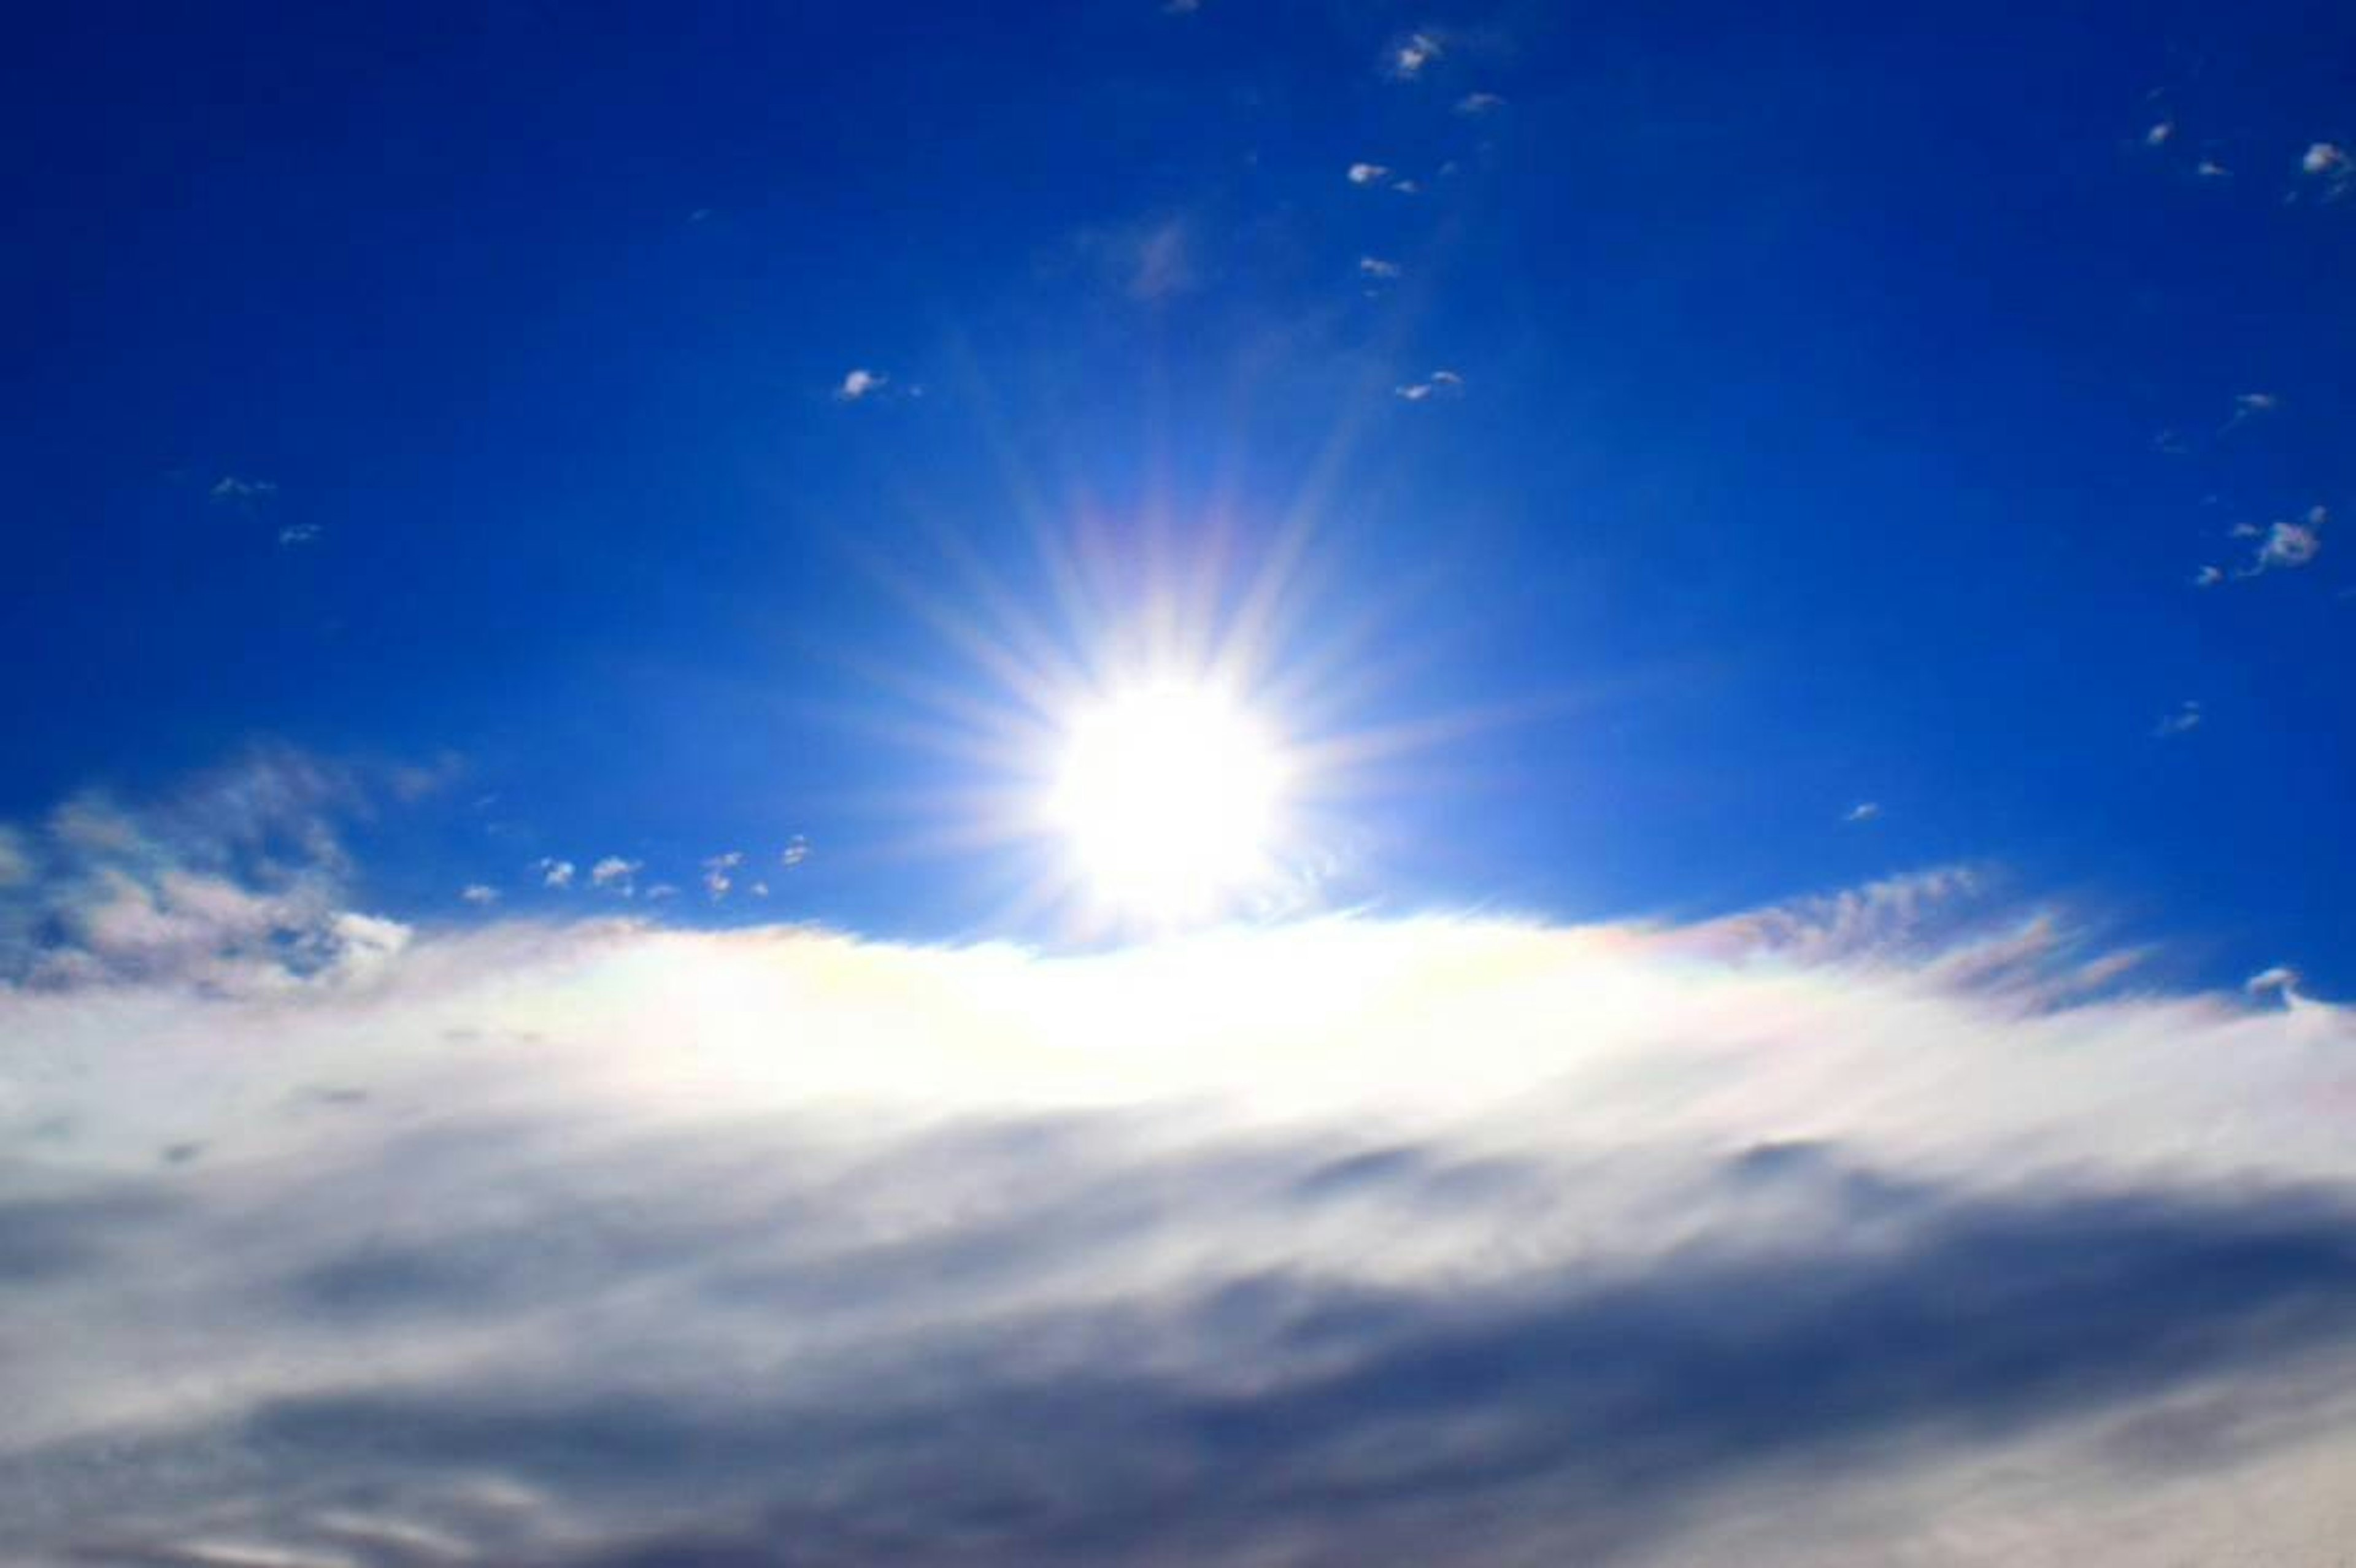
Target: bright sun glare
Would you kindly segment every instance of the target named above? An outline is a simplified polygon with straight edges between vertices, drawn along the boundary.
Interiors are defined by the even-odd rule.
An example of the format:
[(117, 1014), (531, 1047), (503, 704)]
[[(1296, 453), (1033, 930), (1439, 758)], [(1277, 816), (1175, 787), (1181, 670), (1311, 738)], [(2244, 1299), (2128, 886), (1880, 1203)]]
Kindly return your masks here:
[(1249, 712), (1209, 687), (1168, 680), (1122, 691), (1073, 718), (1047, 808), (1052, 826), (1066, 838), (1080, 879), (1095, 898), (1133, 918), (1165, 923), (1205, 916), (1268, 875), (1287, 771), (1281, 752), (1264, 726)]

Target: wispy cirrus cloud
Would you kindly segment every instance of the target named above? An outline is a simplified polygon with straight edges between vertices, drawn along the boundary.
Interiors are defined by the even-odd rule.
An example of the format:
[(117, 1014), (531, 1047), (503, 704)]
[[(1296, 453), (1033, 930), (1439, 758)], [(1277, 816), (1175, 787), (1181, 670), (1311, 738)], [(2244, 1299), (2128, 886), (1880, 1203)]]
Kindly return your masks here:
[(1398, 385), (1394, 389), (1395, 396), (1408, 402), (1422, 402), (1436, 397), (1459, 395), (1463, 388), (1463, 378), (1453, 370), (1442, 368), (1433, 371), (1423, 380)]

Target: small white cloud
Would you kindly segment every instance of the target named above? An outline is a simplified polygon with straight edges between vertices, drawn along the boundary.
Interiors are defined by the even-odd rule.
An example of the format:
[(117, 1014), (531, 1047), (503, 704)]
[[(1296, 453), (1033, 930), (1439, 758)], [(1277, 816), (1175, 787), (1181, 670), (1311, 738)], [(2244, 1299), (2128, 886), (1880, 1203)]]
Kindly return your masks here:
[(2157, 724), (2153, 731), (2154, 737), (2164, 739), (2182, 735), (2199, 727), (2204, 720), (2201, 703), (2194, 700), (2187, 700), (2173, 713), (2164, 716)]
[(2301, 567), (2311, 562), (2319, 551), (2321, 540), (2313, 523), (2278, 521), (2269, 525), (2253, 562), (2252, 571)]
[(279, 529), (276, 538), (280, 546), (298, 546), (316, 541), (321, 532), (319, 524), (303, 523), (285, 526)]
[(224, 475), (210, 488), (209, 495), (215, 501), (232, 502), (248, 502), (261, 499), (274, 494), (278, 488), (273, 481), (249, 481), (233, 475)]
[(846, 374), (834, 394), (837, 400), (850, 402), (860, 400), (882, 391), (888, 383), (888, 376), (863, 368), (854, 368)]
[(1366, 162), (1358, 162), (1351, 165), (1347, 171), (1347, 177), (1352, 184), (1362, 186), (1372, 185), (1387, 178), (1391, 172), (1386, 165)]
[(1878, 802), (1865, 801), (1858, 804), (1845, 814), (1844, 820), (1852, 823), (1860, 823), (1878, 819), (1882, 814), (1882, 808)]
[(1402, 178), (1393, 182), (1391, 189), (1397, 193), (1413, 196), (1420, 193), (1421, 187), (1418, 182), (1410, 178)]
[(2289, 966), (2276, 965), (2250, 976), (2244, 988), (2252, 995), (2279, 994), (2286, 1004), (2296, 1000), (2296, 989), (2302, 980), (2299, 974)]
[(2276, 394), (2261, 391), (2236, 394), (2233, 400), (2233, 411), (2220, 430), (2219, 434), (2231, 432), (2247, 421), (2271, 413), (2279, 407), (2279, 400)]
[(635, 877), (643, 868), (643, 862), (626, 859), (617, 856), (608, 856), (598, 860), (591, 869), (590, 877), (592, 886), (597, 889), (619, 891), (626, 896), (633, 891)]
[(665, 882), (652, 884), (647, 889), (645, 896), (648, 902), (659, 902), (669, 900), (677, 896), (679, 890), (675, 885)]
[(1395, 388), (1395, 395), (1409, 402), (1421, 402), (1441, 393), (1453, 395), (1461, 393), (1463, 384), (1462, 376), (1450, 369), (1434, 370), (1424, 381), (1405, 384)]
[(1460, 99), (1455, 107), (1458, 112), (1469, 115), (1480, 115), (1492, 112), (1505, 106), (1507, 101), (1499, 94), (1488, 91), (1473, 91)]
[(2205, 564), (2199, 568), (2192, 581), (2194, 586), (2206, 589), (2220, 585), (2225, 581), (2225, 573), (2217, 566)]
[(2163, 121), (2151, 125), (2144, 136), (2146, 145), (2156, 148), (2166, 144), (2173, 134), (2175, 128), (2171, 121)]
[(1410, 80), (1419, 77), (1429, 64), (1445, 52), (1441, 41), (1428, 32), (1416, 32), (1393, 46), (1388, 54), (1387, 63), (1388, 72), (1395, 80)]
[(1398, 279), (1402, 274), (1402, 268), (1398, 262), (1371, 256), (1362, 256), (1358, 261), (1358, 270), (1362, 276), (1369, 279), (1387, 281)]
[(2272, 525), (2258, 555), (2261, 563), (2269, 567), (2288, 567), (2304, 565), (2311, 561), (2319, 549), (2320, 541), (2314, 529), (2305, 524), (2278, 522)]
[(766, 899), (769, 896), (770, 889), (766, 881), (757, 880), (750, 883), (747, 891), (750, 895), (756, 898)]
[(468, 885), (462, 890), (459, 896), (466, 902), (480, 907), (486, 907), (498, 901), (499, 895), (496, 890), (485, 884), (477, 883)]
[(806, 860), (810, 850), (807, 838), (800, 835), (795, 835), (780, 854), (780, 864), (789, 869), (798, 866)]
[[(2229, 529), (2230, 538), (2258, 540), (2248, 561), (2230, 573), (2234, 579), (2248, 580), (2272, 571), (2296, 569), (2312, 563), (2322, 545), (2321, 531), (2329, 519), (2328, 509), (2319, 505), (2310, 507), (2300, 520), (2277, 520), (2263, 527), (2248, 522), (2237, 523)], [(2195, 581), (2203, 586), (2211, 585), (2204, 573)]]
[(543, 885), (550, 889), (559, 890), (569, 889), (573, 883), (577, 868), (569, 860), (542, 859), (538, 864), (542, 876)]
[(734, 885), (733, 872), (744, 862), (744, 857), (742, 851), (731, 851), (707, 858), (702, 863), (703, 873), (701, 882), (709, 897), (715, 901), (724, 899)]
[(2196, 176), (2207, 179), (2231, 178), (2231, 171), (2226, 166), (2213, 159), (2202, 158), (2196, 166)]
[(2349, 163), (2348, 155), (2338, 145), (2325, 141), (2311, 144), (2302, 157), (2300, 165), (2302, 172), (2309, 176), (2324, 176), (2346, 169)]

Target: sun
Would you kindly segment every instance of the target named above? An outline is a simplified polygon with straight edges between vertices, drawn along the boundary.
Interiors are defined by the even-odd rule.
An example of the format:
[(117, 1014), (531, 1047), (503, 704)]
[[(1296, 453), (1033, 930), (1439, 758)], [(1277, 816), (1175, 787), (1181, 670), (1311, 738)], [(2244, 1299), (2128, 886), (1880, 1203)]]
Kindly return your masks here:
[(1264, 721), (1215, 686), (1165, 678), (1130, 686), (1080, 707), (1067, 720), (1045, 808), (1049, 827), (1065, 840), (1077, 881), (1097, 902), (1127, 918), (1154, 924), (1178, 923), (1215, 914), (1271, 876), (1289, 770), (1283, 750)]

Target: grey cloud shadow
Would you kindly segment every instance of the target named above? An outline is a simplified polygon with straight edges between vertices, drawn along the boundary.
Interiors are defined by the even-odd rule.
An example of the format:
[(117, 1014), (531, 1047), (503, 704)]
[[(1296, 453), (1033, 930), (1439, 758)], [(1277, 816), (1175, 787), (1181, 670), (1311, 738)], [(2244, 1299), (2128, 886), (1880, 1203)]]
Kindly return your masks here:
[(176, 1204), (163, 1193), (126, 1186), (120, 1189), (52, 1196), (0, 1199), (0, 1294), (13, 1287), (37, 1285), (104, 1267), (114, 1254), (115, 1245), (131, 1230), (155, 1225), (174, 1211)]
[[(1506, 1287), (1386, 1291), (1282, 1272), (1205, 1276), (1169, 1293), (916, 1331), (885, 1356), (793, 1392), (740, 1398), (602, 1388), (527, 1396), (489, 1388), (395, 1395), (363, 1388), (278, 1400), (252, 1413), (240, 1437), (275, 1468), (363, 1480), (496, 1472), (563, 1497), (714, 1499), (711, 1527), (547, 1558), (567, 1567), (1258, 1561), (1256, 1542), (1313, 1543), (1306, 1561), (1465, 1562), (1475, 1537), (1512, 1562), (1538, 1538), (1594, 1562), (1657, 1539), (1719, 1483), (1905, 1445), (1983, 1445), (2346, 1344), (2356, 1328), (2356, 1214), (2329, 1194), (2280, 1189), (2219, 1195), (2051, 1191), (1976, 1199), (1843, 1164), (1831, 1150), (1792, 1146), (1723, 1161), (1697, 1200), (1810, 1193), (1826, 1198), (1830, 1233), (1713, 1238), (1604, 1279), (1559, 1271)], [(1450, 1179), (1468, 1165), (1442, 1150), (1394, 1148), (1359, 1155), (1208, 1152), (1177, 1170), (1071, 1172), (1053, 1200), (905, 1245), (744, 1264), (717, 1232), (661, 1260), (736, 1307), (769, 1297), (782, 1315), (930, 1289), (950, 1295), (1077, 1256), (1157, 1222), (1194, 1223), (1242, 1201), (1289, 1209)], [(1250, 1371), (1248, 1392), (1123, 1359), (1158, 1336), (1226, 1349), (1213, 1363)], [(468, 1303), (479, 1280), (423, 1262), (408, 1282), (346, 1281), (363, 1296)], [(1089, 1143), (1015, 1133), (1006, 1149), (1081, 1160)], [(989, 1146), (966, 1135), (943, 1170)], [(2138, 1462), (2164, 1467), (2168, 1451), (2147, 1445)]]

